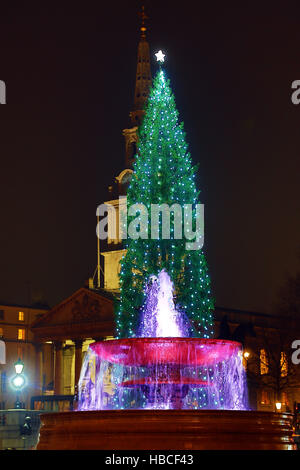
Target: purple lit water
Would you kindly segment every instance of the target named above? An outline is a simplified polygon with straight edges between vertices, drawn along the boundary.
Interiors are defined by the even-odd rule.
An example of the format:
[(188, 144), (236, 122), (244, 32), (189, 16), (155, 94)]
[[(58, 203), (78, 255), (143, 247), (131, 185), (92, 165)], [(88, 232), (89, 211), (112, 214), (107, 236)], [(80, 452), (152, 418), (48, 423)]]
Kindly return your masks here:
[(141, 319), (136, 338), (132, 338), (92, 343), (89, 348), (85, 357), (78, 386), (79, 394), (78, 410), (145, 409), (224, 409), (241, 410), (248, 409), (246, 378), (242, 357), (242, 346), (237, 342), (211, 339), (189, 338), (189, 324), (185, 315), (175, 308), (173, 297), (173, 286), (167, 271), (161, 271), (157, 277), (151, 276), (146, 291), (146, 301), (141, 311)]
[(190, 328), (188, 320), (183, 312), (177, 311), (174, 304), (173, 295), (174, 288), (171, 279), (166, 271), (162, 270), (157, 277), (151, 276), (146, 289), (146, 301), (141, 313), (140, 325), (136, 337), (190, 337)]

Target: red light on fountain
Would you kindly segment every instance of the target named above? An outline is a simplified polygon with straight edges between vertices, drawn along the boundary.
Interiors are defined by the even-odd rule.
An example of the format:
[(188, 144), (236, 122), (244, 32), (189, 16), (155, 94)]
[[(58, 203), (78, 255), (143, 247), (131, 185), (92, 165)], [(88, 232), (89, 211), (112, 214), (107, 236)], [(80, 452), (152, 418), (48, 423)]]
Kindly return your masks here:
[(130, 338), (94, 343), (90, 345), (91, 350), (104, 360), (117, 364), (121, 364), (127, 366), (149, 366), (157, 364), (177, 364), (193, 366), (203, 366), (227, 360), (235, 354), (240, 351), (241, 347), (240, 343), (231, 341), (211, 339), (189, 338), (175, 337), (177, 338), (146, 338)]
[[(99, 342), (91, 344), (81, 376), (79, 387), (81, 391), (79, 408), (84, 409), (164, 408), (173, 409), (210, 407), (214, 408), (245, 409), (245, 377), (241, 355), (241, 345), (235, 342), (205, 338), (186, 337), (191, 328), (185, 314), (176, 310), (173, 299), (173, 285), (167, 272), (162, 270), (157, 277), (151, 276), (146, 292), (146, 301), (141, 313), (141, 319), (138, 337)], [(110, 380), (111, 388), (105, 386)]]
[[(143, 393), (147, 401), (147, 406), (158, 407), (165, 406), (174, 409), (182, 409), (184, 405), (184, 400), (189, 392), (190, 388), (197, 389), (213, 386), (213, 381), (209, 381), (207, 373), (206, 379), (193, 376), (190, 372), (190, 368), (197, 370), (217, 364), (236, 356), (240, 350), (240, 344), (235, 342), (221, 340), (177, 337), (179, 338), (136, 338), (115, 340), (91, 344), (90, 347), (97, 357), (106, 362), (124, 367), (134, 369), (134, 379), (130, 373), (128, 378), (120, 381), (117, 387), (126, 388), (137, 388)], [(147, 368), (148, 376), (143, 376), (139, 373), (141, 368)], [(185, 372), (188, 367), (188, 374)]]

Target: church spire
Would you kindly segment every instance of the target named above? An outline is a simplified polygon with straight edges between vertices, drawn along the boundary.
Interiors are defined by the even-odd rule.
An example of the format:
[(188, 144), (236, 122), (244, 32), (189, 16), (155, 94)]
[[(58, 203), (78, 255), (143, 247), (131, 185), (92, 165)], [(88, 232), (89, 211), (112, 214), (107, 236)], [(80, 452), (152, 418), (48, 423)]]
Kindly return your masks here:
[(137, 63), (136, 78), (133, 110), (130, 114), (131, 120), (133, 126), (139, 126), (144, 113), (144, 106), (148, 96), (151, 85), (152, 77), (151, 77), (150, 54), (149, 44), (146, 39), (146, 33), (147, 29), (144, 22), (149, 18), (145, 13), (144, 5), (139, 13), (141, 20), (141, 28), (140, 26), (141, 35), (138, 47)]
[(150, 52), (149, 45), (146, 38), (146, 33), (147, 29), (145, 25), (145, 22), (148, 18), (145, 13), (144, 6), (142, 6), (142, 10), (139, 14), (141, 21), (140, 31), (141, 33), (140, 40), (138, 46), (136, 78), (133, 109), (130, 113), (131, 123), (131, 128), (122, 130), (125, 138), (125, 168), (130, 169), (132, 168), (136, 152), (136, 146), (138, 138), (137, 131), (143, 117), (145, 104), (147, 100), (151, 86), (152, 79), (151, 75), (150, 56)]

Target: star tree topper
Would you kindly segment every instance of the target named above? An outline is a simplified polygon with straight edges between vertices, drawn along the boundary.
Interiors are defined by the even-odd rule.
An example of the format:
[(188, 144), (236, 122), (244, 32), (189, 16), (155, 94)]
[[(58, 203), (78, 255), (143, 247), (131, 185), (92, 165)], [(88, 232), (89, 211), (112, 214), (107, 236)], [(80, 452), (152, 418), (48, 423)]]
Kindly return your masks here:
[(162, 63), (164, 62), (165, 54), (162, 54), (164, 53), (160, 50), (155, 54), (157, 62)]

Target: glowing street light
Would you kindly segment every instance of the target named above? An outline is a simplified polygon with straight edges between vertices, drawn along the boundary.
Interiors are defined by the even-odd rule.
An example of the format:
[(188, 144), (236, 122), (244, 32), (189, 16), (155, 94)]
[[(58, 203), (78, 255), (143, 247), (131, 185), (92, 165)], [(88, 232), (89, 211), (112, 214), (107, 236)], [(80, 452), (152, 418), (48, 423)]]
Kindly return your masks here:
[(21, 374), (23, 370), (24, 366), (24, 362), (19, 358), (15, 364), (14, 365), (16, 374)]
[(25, 377), (24, 379), (23, 375), (17, 374), (19, 375), (14, 376), (12, 380), (12, 383), (15, 389), (18, 390), (22, 389), (25, 384)]
[(243, 359), (243, 365), (245, 369), (246, 370), (247, 370), (248, 364), (248, 360), (250, 356), (250, 352), (248, 351), (244, 351), (242, 355)]
[(280, 411), (282, 406), (282, 403), (280, 402), (276, 402), (275, 404), (277, 412), (278, 411)]
[(16, 374), (12, 377), (11, 381), (11, 385), (14, 390), (16, 391), (16, 396), (15, 409), (19, 409), (22, 408), (22, 404), (19, 399), (19, 394), (26, 384), (26, 380), (25, 377), (22, 372), (23, 372), (24, 366), (24, 362), (19, 358), (17, 362), (14, 365)]

